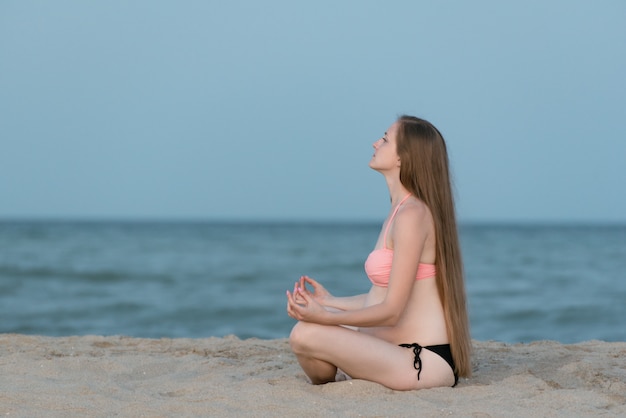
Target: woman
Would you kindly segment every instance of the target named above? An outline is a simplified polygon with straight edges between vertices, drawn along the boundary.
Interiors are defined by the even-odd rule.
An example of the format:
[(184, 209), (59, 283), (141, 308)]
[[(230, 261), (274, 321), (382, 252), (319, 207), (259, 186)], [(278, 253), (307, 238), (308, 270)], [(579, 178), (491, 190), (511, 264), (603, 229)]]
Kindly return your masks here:
[(375, 247), (365, 263), (365, 270), (372, 283), (369, 293), (351, 297), (334, 297), (318, 282), (306, 276), (296, 282), (293, 293), (287, 291), (287, 313), (298, 322), (290, 334), (290, 344), (301, 366), (314, 385), (335, 381), (339, 369), (352, 378), (374, 381), (397, 391), (456, 385), (459, 376), (468, 377), (471, 372), (470, 358), (471, 344), (468, 324), (462, 266), (445, 142), (439, 131), (426, 120), (402, 115), (373, 146), (375, 150), (369, 166), (385, 176), (391, 199), (391, 208)]

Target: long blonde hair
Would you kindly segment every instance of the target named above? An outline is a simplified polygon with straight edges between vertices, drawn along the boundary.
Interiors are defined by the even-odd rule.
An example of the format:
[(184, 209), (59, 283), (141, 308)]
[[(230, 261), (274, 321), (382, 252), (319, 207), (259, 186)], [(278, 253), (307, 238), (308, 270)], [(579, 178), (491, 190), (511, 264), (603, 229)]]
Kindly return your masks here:
[(429, 121), (405, 115), (398, 118), (397, 143), (397, 153), (400, 159), (400, 181), (404, 187), (429, 207), (434, 221), (436, 248), (437, 287), (443, 306), (449, 341), (457, 372), (459, 376), (467, 377), (471, 376), (471, 342), (465, 292), (463, 266), (457, 227), (446, 144), (440, 132)]

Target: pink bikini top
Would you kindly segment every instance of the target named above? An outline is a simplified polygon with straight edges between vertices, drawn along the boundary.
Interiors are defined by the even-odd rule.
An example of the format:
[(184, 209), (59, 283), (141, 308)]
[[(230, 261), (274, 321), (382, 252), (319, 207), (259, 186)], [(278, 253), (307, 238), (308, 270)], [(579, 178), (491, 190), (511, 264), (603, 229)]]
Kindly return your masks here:
[[(383, 237), (383, 248), (374, 250), (370, 253), (365, 263), (365, 272), (372, 283), (377, 286), (384, 287), (388, 286), (393, 260), (393, 250), (386, 247), (386, 242), (388, 229), (399, 208), (411, 195), (409, 194), (400, 202), (392, 214), (385, 229)], [(434, 277), (436, 274), (436, 269), (434, 264), (419, 263), (416, 278), (418, 280)]]

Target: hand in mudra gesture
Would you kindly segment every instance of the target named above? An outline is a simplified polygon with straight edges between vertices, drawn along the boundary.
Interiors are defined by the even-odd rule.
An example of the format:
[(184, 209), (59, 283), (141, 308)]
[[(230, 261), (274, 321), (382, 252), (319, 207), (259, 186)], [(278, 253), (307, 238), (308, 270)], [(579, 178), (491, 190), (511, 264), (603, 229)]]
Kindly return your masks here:
[(296, 282), (293, 293), (286, 291), (287, 301), (287, 311), (289, 316), (299, 321), (319, 323), (323, 324), (328, 313), (324, 306), (315, 300), (310, 292), (299, 287)]
[[(326, 301), (333, 297), (320, 283), (313, 279), (307, 276), (302, 276), (297, 284), (296, 282), (296, 287), (299, 287), (301, 291), (309, 295), (312, 299), (321, 304), (324, 305)], [(308, 291), (307, 284), (311, 286), (313, 291)]]

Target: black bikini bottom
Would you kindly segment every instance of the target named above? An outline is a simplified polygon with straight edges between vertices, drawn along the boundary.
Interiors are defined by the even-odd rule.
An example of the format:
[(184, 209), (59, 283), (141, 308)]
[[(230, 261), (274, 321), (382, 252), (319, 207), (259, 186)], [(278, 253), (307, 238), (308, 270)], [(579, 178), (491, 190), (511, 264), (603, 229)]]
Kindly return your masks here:
[(419, 381), (422, 365), (422, 361), (420, 357), (422, 349), (426, 349), (433, 352), (438, 355), (442, 358), (448, 363), (452, 370), (454, 374), (455, 380), (453, 387), (458, 383), (458, 376), (455, 370), (455, 366), (451, 351), (450, 344), (442, 344), (438, 345), (422, 346), (416, 343), (410, 344), (400, 344), (399, 346), (407, 348), (413, 348), (414, 354), (414, 367), (418, 372), (417, 377)]

